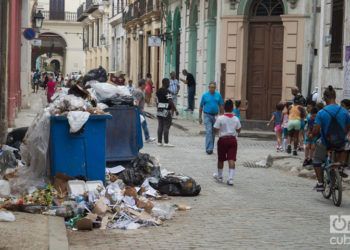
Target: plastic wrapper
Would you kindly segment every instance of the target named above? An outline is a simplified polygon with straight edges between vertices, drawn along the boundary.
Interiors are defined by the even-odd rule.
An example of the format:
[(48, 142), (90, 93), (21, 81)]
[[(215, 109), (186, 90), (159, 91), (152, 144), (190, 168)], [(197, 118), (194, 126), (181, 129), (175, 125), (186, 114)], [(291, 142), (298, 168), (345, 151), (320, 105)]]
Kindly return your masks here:
[(152, 215), (162, 220), (170, 220), (173, 216), (175, 213), (175, 207), (169, 204), (155, 204), (152, 210)]
[(15, 153), (16, 150), (17, 152), (17, 149), (4, 145), (0, 150), (0, 175), (1, 175), (9, 168), (15, 168), (17, 165), (17, 161)]
[(79, 131), (89, 119), (90, 114), (89, 112), (77, 111), (70, 111), (67, 116), (68, 121), (70, 126), (70, 131), (71, 133), (75, 133)]
[(9, 196), (11, 192), (10, 187), (10, 185), (8, 181), (4, 180), (0, 180), (0, 197), (5, 197)]
[(29, 128), (23, 143), (21, 145), (21, 155), (22, 159), (30, 169), (30, 172), (35, 178), (45, 176), (49, 167), (48, 153), (50, 133), (50, 114), (48, 110), (44, 110), (41, 114), (40, 113)]
[(127, 96), (131, 97), (131, 95), (129, 89), (125, 86), (117, 86), (109, 83), (103, 82), (98, 82), (92, 81), (94, 82), (88, 82), (88, 85), (90, 85), (92, 89), (92, 90), (89, 91), (94, 94), (96, 97), (98, 102), (102, 102), (108, 99), (110, 99), (117, 95), (122, 96)]
[(37, 187), (44, 187), (46, 184), (46, 180), (43, 176), (45, 175), (40, 176), (29, 167), (19, 167), (16, 171), (15, 175), (14, 177), (9, 179), (9, 183), (11, 188), (11, 194), (13, 195), (20, 194), (29, 193)]

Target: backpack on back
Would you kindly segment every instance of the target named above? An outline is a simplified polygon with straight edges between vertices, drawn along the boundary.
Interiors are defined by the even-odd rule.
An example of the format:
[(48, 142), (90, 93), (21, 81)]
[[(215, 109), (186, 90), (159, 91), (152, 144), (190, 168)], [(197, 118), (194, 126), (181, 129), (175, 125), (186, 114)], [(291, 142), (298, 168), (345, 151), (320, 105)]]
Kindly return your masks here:
[(326, 112), (330, 115), (331, 119), (331, 120), (330, 124), (326, 133), (326, 145), (328, 150), (340, 150), (345, 146), (346, 142), (346, 132), (343, 127), (339, 124), (337, 117), (341, 109), (341, 107), (339, 107), (339, 108), (335, 115), (332, 115), (330, 112), (325, 109), (323, 110)]

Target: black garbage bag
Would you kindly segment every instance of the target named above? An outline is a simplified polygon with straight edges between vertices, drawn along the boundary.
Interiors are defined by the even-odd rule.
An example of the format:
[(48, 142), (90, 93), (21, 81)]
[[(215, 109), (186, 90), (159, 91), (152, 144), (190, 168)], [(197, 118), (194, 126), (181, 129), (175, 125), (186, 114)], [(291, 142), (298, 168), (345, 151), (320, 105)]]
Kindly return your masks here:
[(179, 175), (168, 175), (166, 176), (161, 178), (156, 186), (152, 187), (156, 189), (162, 194), (166, 194), (170, 196), (198, 196), (201, 190), (201, 186), (197, 184), (195, 180), (192, 178), (187, 176)]
[(85, 85), (88, 81), (95, 80), (101, 82), (107, 82), (108, 78), (107, 77), (107, 73), (105, 69), (100, 66), (99, 68), (90, 70), (83, 78), (83, 84)]
[(11, 147), (15, 148), (19, 150), (20, 148), (21, 143), (22, 143), (25, 136), (28, 130), (28, 127), (20, 127), (22, 128), (17, 128), (12, 130), (12, 131), (8, 133), (6, 141), (6, 145), (7, 145)]
[(110, 107), (123, 105), (130, 106), (134, 106), (134, 100), (132, 96), (126, 96), (116, 95), (111, 98), (109, 98), (103, 101), (103, 103)]
[(148, 154), (145, 154), (139, 153), (139, 155), (132, 161), (128, 164), (123, 165), (125, 168), (125, 170), (118, 174), (118, 178), (123, 180), (123, 182), (127, 185), (134, 186), (138, 186), (142, 184), (146, 178), (150, 177), (154, 177), (158, 179), (160, 178), (160, 168), (158, 163), (156, 159)]

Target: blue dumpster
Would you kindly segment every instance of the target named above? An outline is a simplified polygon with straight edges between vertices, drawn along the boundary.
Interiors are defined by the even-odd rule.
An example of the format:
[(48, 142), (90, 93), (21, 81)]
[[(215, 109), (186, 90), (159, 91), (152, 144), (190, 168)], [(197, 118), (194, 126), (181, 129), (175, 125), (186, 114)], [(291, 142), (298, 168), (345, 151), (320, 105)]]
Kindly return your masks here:
[(98, 180), (105, 181), (106, 153), (106, 121), (112, 117), (109, 115), (91, 115), (81, 130), (77, 133), (70, 133), (69, 131), (70, 127), (67, 118), (63, 116), (52, 116), (50, 126), (50, 153), (51, 175), (54, 176), (58, 173), (63, 173), (72, 177), (83, 176), (90, 180)]
[(128, 161), (134, 159), (138, 154), (139, 150), (143, 147), (142, 132), (139, 109), (137, 107), (123, 106), (115, 106), (104, 110), (112, 115), (112, 119), (107, 121), (106, 156), (106, 162)]

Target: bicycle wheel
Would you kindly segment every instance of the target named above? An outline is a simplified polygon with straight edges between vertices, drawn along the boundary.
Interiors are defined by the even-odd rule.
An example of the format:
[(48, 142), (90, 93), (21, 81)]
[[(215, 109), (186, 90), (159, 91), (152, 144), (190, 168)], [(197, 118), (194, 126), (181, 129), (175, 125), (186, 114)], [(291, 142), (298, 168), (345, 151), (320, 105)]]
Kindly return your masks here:
[(330, 198), (332, 194), (331, 190), (330, 179), (327, 173), (327, 171), (324, 171), (324, 186), (325, 190), (322, 193), (322, 194), (325, 199), (329, 199)]
[(331, 176), (332, 184), (331, 188), (332, 192), (332, 197), (334, 205), (339, 207), (341, 205), (342, 197), (342, 177), (341, 177), (338, 169), (334, 169), (336, 170), (331, 170)]

